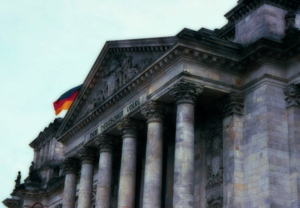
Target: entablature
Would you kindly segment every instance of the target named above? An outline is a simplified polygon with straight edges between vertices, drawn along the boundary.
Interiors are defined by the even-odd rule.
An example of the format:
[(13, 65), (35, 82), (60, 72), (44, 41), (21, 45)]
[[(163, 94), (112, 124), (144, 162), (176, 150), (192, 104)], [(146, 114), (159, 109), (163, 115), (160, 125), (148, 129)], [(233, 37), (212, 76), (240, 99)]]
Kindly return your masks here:
[[(73, 111), (69, 116), (69, 118), (61, 130), (58, 140), (63, 143), (67, 141), (110, 109), (116, 104), (132, 93), (140, 90), (148, 86), (147, 82), (157, 76), (175, 63), (185, 58), (191, 58), (197, 61), (208, 65), (212, 67), (237, 73), (241, 75), (246, 71), (262, 60), (274, 61), (283, 65), (289, 64), (290, 59), (300, 53), (300, 37), (292, 42), (287, 41), (282, 43), (262, 38), (245, 48), (239, 44), (201, 34), (200, 32), (185, 29), (177, 35), (179, 41), (171, 47), (162, 48), (161, 50), (166, 50), (162, 55), (121, 86), (87, 114), (80, 119), (76, 120), (82, 109), (84, 107), (95, 87), (103, 75), (105, 67), (99, 67), (94, 70), (94, 77), (90, 77), (90, 81), (85, 87), (74, 106)], [(139, 49), (111, 48), (107, 54), (108, 58), (112, 55), (114, 51), (136, 51)], [(148, 48), (150, 51), (155, 49)]]

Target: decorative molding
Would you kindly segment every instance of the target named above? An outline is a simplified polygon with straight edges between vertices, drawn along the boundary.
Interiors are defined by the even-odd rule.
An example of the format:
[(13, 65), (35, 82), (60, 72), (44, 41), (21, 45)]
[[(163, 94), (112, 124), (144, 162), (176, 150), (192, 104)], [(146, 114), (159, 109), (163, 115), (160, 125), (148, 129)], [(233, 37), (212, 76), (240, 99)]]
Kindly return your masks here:
[(286, 96), (285, 98), (287, 105), (287, 107), (294, 106), (300, 106), (300, 87), (296, 86), (298, 85), (292, 84), (290, 85), (284, 89), (284, 95)]
[(3, 201), (2, 202), (6, 207), (11, 208), (21, 208), (23, 201), (20, 199), (11, 199), (7, 198)]
[(164, 117), (166, 112), (170, 111), (170, 108), (165, 105), (164, 103), (151, 100), (151, 101), (148, 102), (144, 104), (141, 108), (141, 112), (147, 120), (148, 124), (150, 122), (163, 122)]
[(79, 153), (82, 164), (93, 164), (95, 162), (96, 158), (96, 149), (89, 147), (83, 147), (83, 149), (81, 149)]
[(226, 25), (219, 29), (215, 29), (214, 32), (216, 37), (229, 41), (230, 41), (234, 40), (235, 36), (235, 26), (234, 22), (228, 22)]
[(204, 86), (205, 85), (197, 85), (194, 83), (189, 82), (182, 80), (181, 80), (170, 88), (170, 95), (172, 95), (176, 103), (176, 104), (183, 103), (189, 103), (194, 104), (198, 95), (203, 92)]
[(71, 158), (69, 157), (65, 159), (63, 163), (63, 169), (64, 173), (69, 174), (69, 173), (73, 174), (77, 174), (78, 170), (79, 172), (80, 166), (80, 161), (76, 158)]
[[(185, 29), (177, 35), (181, 40), (195, 41), (199, 39), (198, 43), (202, 46), (200, 47), (197, 45), (193, 48), (184, 44), (177, 44), (167, 53), (166, 53), (160, 58), (156, 60), (144, 70), (130, 81), (104, 100), (103, 103), (96, 108), (83, 118), (75, 123), (74, 123), (80, 110), (85, 104), (94, 86), (89, 86), (82, 95), (73, 113), (68, 120), (68, 124), (63, 128), (63, 132), (59, 136), (58, 141), (64, 143), (80, 132), (106, 112), (109, 109), (133, 92), (139, 87), (144, 87), (145, 82), (161, 71), (162, 71), (172, 63), (180, 58), (191, 58), (195, 61), (199, 61), (210, 66), (213, 66), (238, 73), (245, 71), (263, 60), (274, 61), (283, 65), (287, 64), (290, 59), (300, 53), (299, 47), (297, 47), (300, 43), (300, 38), (287, 43), (288, 47), (286, 51), (283, 48), (284, 44), (265, 39), (259, 40), (249, 47), (243, 48), (241, 45), (213, 37), (213, 38), (208, 37), (199, 32)], [(94, 85), (97, 80), (101, 79), (101, 66), (95, 74), (94, 81), (91, 81), (90, 85)], [(206, 48), (210, 48), (210, 51), (219, 51), (214, 53), (202, 50)]]
[(137, 138), (138, 129), (144, 128), (143, 127), (144, 125), (138, 121), (134, 119), (129, 118), (125, 118), (118, 122), (117, 125), (117, 129), (120, 131), (122, 131), (123, 136), (121, 137), (126, 138), (130, 137), (133, 138)]
[(132, 79), (136, 75), (140, 73), (144, 69), (154, 61), (152, 60), (158, 57), (144, 57), (134, 56), (127, 53), (123, 53), (119, 54), (114, 54), (110, 61), (110, 64), (106, 68), (101, 74), (101, 80), (96, 90), (88, 102), (87, 111), (80, 116), (84, 116), (91, 112), (102, 104), (106, 99), (108, 97)]
[(225, 15), (226, 18), (231, 22), (236, 22), (236, 23), (240, 21), (264, 4), (266, 4), (270, 5), (290, 11), (297, 11), (300, 5), (300, 2), (297, 0), (248, 0), (243, 0), (238, 2), (240, 3)]
[(61, 124), (63, 119), (61, 118), (56, 118), (53, 123), (50, 123), (48, 127), (46, 127), (43, 131), (39, 133), (38, 137), (32, 141), (29, 145), (31, 147), (35, 149), (39, 148), (45, 143), (53, 138)]
[(105, 134), (101, 134), (97, 136), (96, 137), (96, 145), (99, 147), (100, 153), (103, 152), (112, 152), (114, 148), (114, 142), (112, 136)]
[(244, 94), (232, 92), (228, 96), (223, 102), (220, 106), (223, 112), (223, 116), (225, 117), (232, 114), (239, 114), (243, 115), (244, 100), (245, 98)]

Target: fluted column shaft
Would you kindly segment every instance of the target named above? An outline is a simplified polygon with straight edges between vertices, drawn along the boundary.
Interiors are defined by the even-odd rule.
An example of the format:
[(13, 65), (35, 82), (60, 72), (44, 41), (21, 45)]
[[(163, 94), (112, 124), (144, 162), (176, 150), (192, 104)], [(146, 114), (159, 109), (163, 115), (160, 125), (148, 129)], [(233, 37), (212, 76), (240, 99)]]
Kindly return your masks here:
[(93, 178), (94, 166), (95, 154), (95, 150), (91, 148), (86, 147), (82, 149), (81, 154), (80, 153), (82, 163), (81, 170), (81, 176), (80, 181), (79, 192), (78, 207), (83, 208), (90, 208), (91, 206), (92, 198)]
[(113, 158), (112, 154), (113, 148), (113, 143), (112, 138), (106, 135), (99, 135), (98, 138), (97, 142), (96, 142), (99, 147), (100, 151), (99, 167), (97, 179), (97, 183), (96, 204), (96, 208), (109, 208), (110, 202), (111, 185), (112, 175), (112, 164)]
[(123, 119), (118, 125), (118, 130), (122, 130), (123, 136), (122, 153), (121, 164), (119, 185), (118, 196), (118, 208), (134, 208), (135, 197), (136, 175), (136, 152), (137, 154), (136, 146), (137, 134), (135, 126), (137, 125), (135, 121), (130, 119)]
[(63, 201), (63, 207), (66, 208), (74, 208), (75, 206), (76, 194), (76, 190), (77, 172), (79, 169), (79, 162), (77, 159), (71, 158), (67, 158), (64, 162), (64, 171), (66, 175), (65, 178), (64, 188)]
[(143, 106), (142, 111), (147, 120), (148, 125), (147, 136), (146, 156), (145, 161), (145, 175), (144, 180), (143, 203), (143, 208), (160, 208), (161, 206), (162, 177), (163, 150), (163, 123), (164, 105), (161, 103), (150, 101)]
[(193, 83), (181, 81), (173, 86), (170, 94), (173, 95), (176, 102), (177, 108), (176, 128), (175, 151), (174, 178), (174, 184), (173, 207), (176, 208), (193, 208), (194, 206), (194, 149), (194, 104), (196, 97), (203, 89), (203, 87), (197, 86)]

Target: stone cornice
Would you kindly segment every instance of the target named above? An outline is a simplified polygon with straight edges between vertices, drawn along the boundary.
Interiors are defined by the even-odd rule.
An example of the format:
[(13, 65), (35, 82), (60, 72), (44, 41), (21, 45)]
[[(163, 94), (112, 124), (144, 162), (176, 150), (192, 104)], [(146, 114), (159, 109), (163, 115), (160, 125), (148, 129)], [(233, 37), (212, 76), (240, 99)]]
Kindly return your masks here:
[(64, 160), (50, 160), (45, 162), (44, 161), (43, 165), (38, 168), (37, 171), (41, 171), (41, 170), (53, 167), (62, 165), (63, 161)]
[(293, 11), (297, 11), (300, 5), (300, 2), (297, 0), (244, 0), (239, 2), (239, 4), (226, 14), (225, 15), (226, 18), (231, 22), (238, 22), (247, 16), (259, 7), (264, 4), (268, 4), (276, 7), (284, 9), (288, 11), (292, 10)]
[(60, 176), (56, 182), (50, 186), (45, 189), (40, 188), (40, 189), (35, 190), (31, 190), (21, 189), (15, 192), (14, 195), (15, 196), (22, 198), (25, 197), (33, 197), (31, 198), (38, 197), (43, 197), (48, 196), (59, 190), (61, 190), (64, 186), (64, 184), (65, 176)]
[(232, 22), (228, 22), (226, 25), (219, 29), (215, 29), (214, 32), (216, 37), (226, 40), (230, 41), (234, 39), (235, 37), (235, 24)]
[(22, 200), (20, 199), (12, 199), (8, 198), (3, 201), (2, 202), (6, 207), (11, 208), (21, 208), (22, 204)]
[[(259, 61), (266, 58), (268, 59), (272, 59), (278, 62), (287, 63), (293, 57), (300, 53), (300, 39), (297, 39), (292, 42), (286, 43), (281, 43), (262, 38), (246, 48), (242, 47), (238, 44), (215, 38), (206, 37), (200, 34), (196, 31), (186, 30), (182, 31), (178, 37), (180, 41), (144, 70), (137, 75), (130, 81), (124, 85), (110, 96), (98, 107), (74, 125), (70, 124), (70, 128), (57, 139), (63, 144), (97, 119), (104, 113), (137, 89), (144, 87), (144, 83), (154, 76), (162, 71), (180, 58), (185, 57), (190, 57), (197, 61), (217, 67), (239, 73), (242, 73)], [(87, 93), (84, 97), (87, 99), (88, 95)], [(83, 98), (80, 102), (85, 102)]]
[(47, 127), (41, 132), (40, 133), (37, 138), (32, 141), (29, 145), (31, 147), (35, 149), (38, 148), (44, 143), (52, 139), (56, 133), (57, 130), (61, 124), (62, 120), (62, 118), (56, 118), (53, 123), (50, 123), (48, 127)]

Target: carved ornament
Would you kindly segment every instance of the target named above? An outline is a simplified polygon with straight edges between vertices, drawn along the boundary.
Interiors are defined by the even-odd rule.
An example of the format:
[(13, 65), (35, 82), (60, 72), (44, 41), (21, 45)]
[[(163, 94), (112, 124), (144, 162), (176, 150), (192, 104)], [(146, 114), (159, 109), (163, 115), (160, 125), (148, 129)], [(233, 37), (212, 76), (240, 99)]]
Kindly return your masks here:
[(287, 107), (294, 106), (292, 105), (300, 106), (300, 89), (297, 85), (293, 84), (289, 85), (288, 87), (284, 89), (285, 99), (287, 103)]
[(146, 103), (141, 107), (141, 112), (145, 117), (147, 120), (147, 122), (163, 122), (163, 119), (166, 112), (169, 111), (169, 108), (163, 103), (155, 101), (150, 101)]
[(128, 118), (123, 118), (117, 125), (117, 129), (123, 132), (123, 138), (132, 137), (132, 138), (136, 138), (138, 129), (139, 129), (143, 127), (143, 124), (139, 123), (137, 120)]
[(76, 174), (78, 171), (80, 167), (80, 161), (78, 159), (74, 158), (66, 158), (63, 163), (63, 167), (64, 173), (69, 174), (67, 173), (72, 173)]
[(197, 85), (193, 83), (181, 80), (172, 87), (170, 89), (170, 95), (172, 95), (176, 103), (176, 104), (183, 103), (189, 103), (194, 104), (196, 100), (196, 97), (203, 91), (204, 87), (203, 85)]
[(97, 136), (96, 144), (99, 148), (101, 153), (102, 152), (112, 152), (114, 148), (114, 142), (112, 137), (108, 135), (104, 134), (101, 134)]
[(290, 11), (286, 14), (285, 18), (286, 24), (286, 34), (288, 34), (293, 33), (298, 31), (298, 29), (296, 27), (296, 13), (292, 11)]
[(143, 69), (147, 67), (152, 61), (152, 58), (142, 58), (135, 57), (125, 54), (115, 54), (111, 60), (110, 64), (108, 65), (106, 69), (102, 74), (100, 83), (96, 91), (90, 100), (88, 104), (87, 110), (86, 114), (92, 111), (103, 103), (106, 98), (108, 97), (130, 80)]
[(85, 148), (81, 149), (80, 154), (79, 152), (82, 164), (93, 164), (96, 158), (96, 150), (94, 148), (88, 147), (83, 147)]
[(226, 116), (233, 114), (243, 114), (244, 101), (245, 97), (243, 94), (237, 93), (230, 93), (223, 103), (221, 107), (223, 111), (223, 115)]
[(219, 208), (223, 207), (223, 152), (222, 121), (220, 114), (214, 114), (216, 115), (211, 115), (207, 118), (206, 125), (205, 141), (206, 155), (206, 174), (207, 180), (205, 190), (206, 188), (206, 196), (207, 208)]

